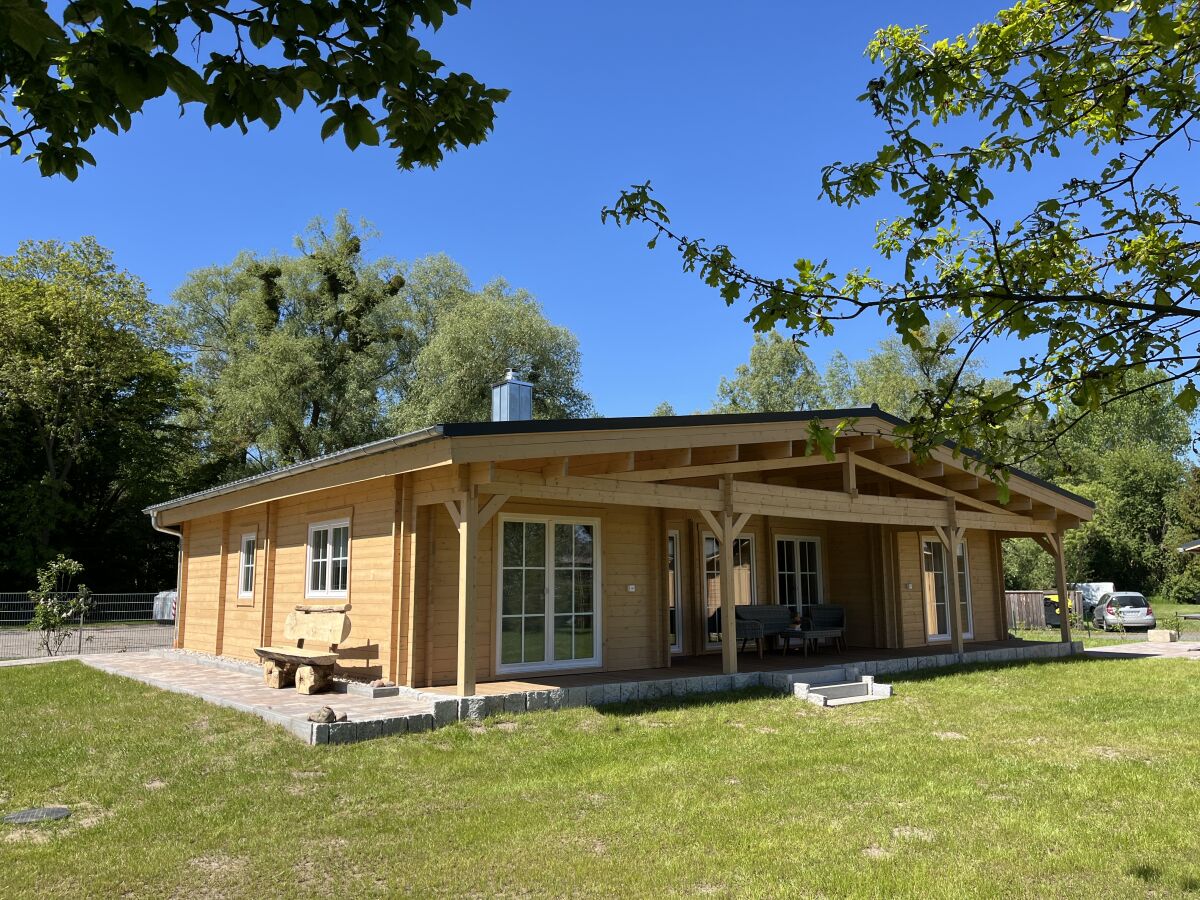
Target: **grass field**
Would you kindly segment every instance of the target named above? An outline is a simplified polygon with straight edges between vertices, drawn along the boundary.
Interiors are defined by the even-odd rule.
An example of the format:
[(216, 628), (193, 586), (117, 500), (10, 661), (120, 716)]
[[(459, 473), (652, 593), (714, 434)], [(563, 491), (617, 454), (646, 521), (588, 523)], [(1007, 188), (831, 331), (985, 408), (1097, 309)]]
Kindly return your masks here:
[(518, 716), (412, 736), (339, 747), (308, 747), (248, 716), (95, 672), (76, 662), (0, 670), (0, 805), (6, 810), (59, 802), (75, 809), (66, 823), (0, 830), (5, 896), (255, 897), (389, 894), (501, 896), (965, 896), (1146, 897), (1200, 891), (1200, 834), (1197, 829), (1200, 666), (1188, 660), (1074, 660), (935, 673), (897, 681), (893, 700), (827, 711), (765, 694)]

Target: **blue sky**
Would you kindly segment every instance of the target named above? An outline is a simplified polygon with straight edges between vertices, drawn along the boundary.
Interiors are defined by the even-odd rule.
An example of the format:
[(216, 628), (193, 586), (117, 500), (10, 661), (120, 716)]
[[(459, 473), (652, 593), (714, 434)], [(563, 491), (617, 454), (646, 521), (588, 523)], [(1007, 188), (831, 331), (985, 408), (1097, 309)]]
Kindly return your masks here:
[[(164, 302), (192, 268), (229, 261), (239, 249), (286, 250), (308, 220), (344, 209), (375, 224), (382, 236), (372, 250), (407, 260), (442, 251), (463, 264), (478, 285), (500, 275), (535, 294), (552, 320), (573, 329), (582, 344), (585, 386), (603, 415), (644, 415), (665, 398), (683, 413), (709, 406), (719, 378), (745, 359), (753, 336), (741, 310), (727, 308), (665, 249), (649, 252), (645, 232), (601, 226), (598, 212), (627, 184), (650, 179), (684, 231), (729, 243), (749, 266), (770, 274), (787, 272), (796, 256), (828, 257), (838, 266), (869, 264), (874, 222), (886, 206), (844, 212), (817, 199), (821, 165), (872, 153), (881, 137), (865, 106), (854, 101), (874, 72), (861, 53), (876, 27), (891, 23), (929, 24), (937, 35), (957, 33), (996, 10), (998, 3), (716, 3), (685, 2), (565, 3), (477, 1), (476, 8), (449, 20), (432, 45), (447, 65), (513, 91), (487, 144), (451, 156), (437, 171), (401, 172), (386, 147), (347, 151), (339, 137), (321, 144), (319, 112), (309, 107), (271, 131), (207, 131), (194, 107), (182, 119), (171, 100), (156, 102), (119, 138), (104, 136), (89, 145), (100, 164), (74, 182), (41, 179), (33, 165), (0, 158), (0, 182), (9, 214), (0, 219), (0, 253), (11, 253), (20, 238), (74, 239), (90, 233), (115, 252), (119, 264), (145, 279), (156, 301)], [(837, 348), (856, 358), (887, 334), (882, 322), (856, 323), (810, 349), (819, 365)]]

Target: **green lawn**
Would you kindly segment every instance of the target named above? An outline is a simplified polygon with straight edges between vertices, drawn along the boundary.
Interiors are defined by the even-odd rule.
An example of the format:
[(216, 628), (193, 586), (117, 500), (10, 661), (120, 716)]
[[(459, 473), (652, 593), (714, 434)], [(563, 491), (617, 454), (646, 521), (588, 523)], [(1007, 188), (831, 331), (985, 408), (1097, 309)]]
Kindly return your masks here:
[(308, 747), (253, 718), (95, 672), (76, 662), (0, 669), (0, 806), (6, 809), (58, 802), (76, 810), (67, 823), (1, 831), (4, 896), (250, 897), (316, 895), (631, 896), (974, 896), (1146, 897), (1200, 891), (1196, 748), (1200, 745), (1200, 665), (1184, 660), (1068, 660), (897, 679), (893, 700), (827, 711), (776, 696), (750, 695), (687, 704), (541, 713), (342, 747)]

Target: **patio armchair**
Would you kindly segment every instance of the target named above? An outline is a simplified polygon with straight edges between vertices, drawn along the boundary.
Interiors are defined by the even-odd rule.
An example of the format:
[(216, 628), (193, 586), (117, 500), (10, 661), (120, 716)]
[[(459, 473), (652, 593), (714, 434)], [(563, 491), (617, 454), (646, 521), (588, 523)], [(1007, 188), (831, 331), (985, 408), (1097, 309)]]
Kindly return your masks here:
[[(738, 616), (735, 609), (735, 631), (736, 639), (744, 651), (747, 640), (754, 640), (758, 643), (760, 659), (762, 655), (763, 628), (760, 623), (742, 618)], [(707, 626), (710, 632), (720, 634), (722, 633), (721, 620), (721, 610), (718, 609), (708, 617)]]
[(806, 640), (831, 639), (838, 649), (844, 650), (845, 610), (843, 606), (831, 604), (817, 604), (808, 607), (802, 621), (801, 629)]
[(757, 623), (761, 628), (762, 632), (759, 644), (759, 655), (762, 659), (764, 641), (769, 638), (775, 638), (794, 628), (793, 621), (795, 614), (790, 607), (773, 604), (745, 605), (735, 607), (735, 614), (739, 622), (748, 622)]

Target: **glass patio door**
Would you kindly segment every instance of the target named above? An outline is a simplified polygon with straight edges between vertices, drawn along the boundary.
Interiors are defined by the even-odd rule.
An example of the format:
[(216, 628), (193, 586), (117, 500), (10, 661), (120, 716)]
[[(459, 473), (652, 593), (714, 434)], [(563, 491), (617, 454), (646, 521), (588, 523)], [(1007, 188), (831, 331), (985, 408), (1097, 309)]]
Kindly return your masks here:
[[(721, 609), (720, 562), (720, 542), (711, 534), (705, 533), (703, 537), (704, 569), (704, 628), (706, 649), (715, 649), (721, 647), (721, 632), (715, 627), (717, 618), (714, 614)], [(753, 535), (744, 535), (735, 539), (732, 550), (734, 569), (733, 575), (734, 605), (748, 605), (754, 603), (754, 562)]]
[[(945, 641), (950, 639), (951, 634), (947, 570), (945, 548), (939, 539), (925, 539), (922, 543), (922, 568), (927, 636), (928, 641)], [(970, 584), (966, 546), (964, 542), (959, 544), (957, 564), (960, 608), (964, 640), (973, 637), (973, 627), (970, 597)]]
[(513, 671), (575, 667), (599, 663), (599, 581), (597, 575), (597, 523), (583, 521), (502, 519), (498, 630), (498, 671)]
[(680, 536), (678, 531), (671, 530), (667, 535), (667, 557), (666, 561), (667, 579), (669, 648), (672, 653), (681, 653), (683, 649), (683, 628), (680, 577)]

